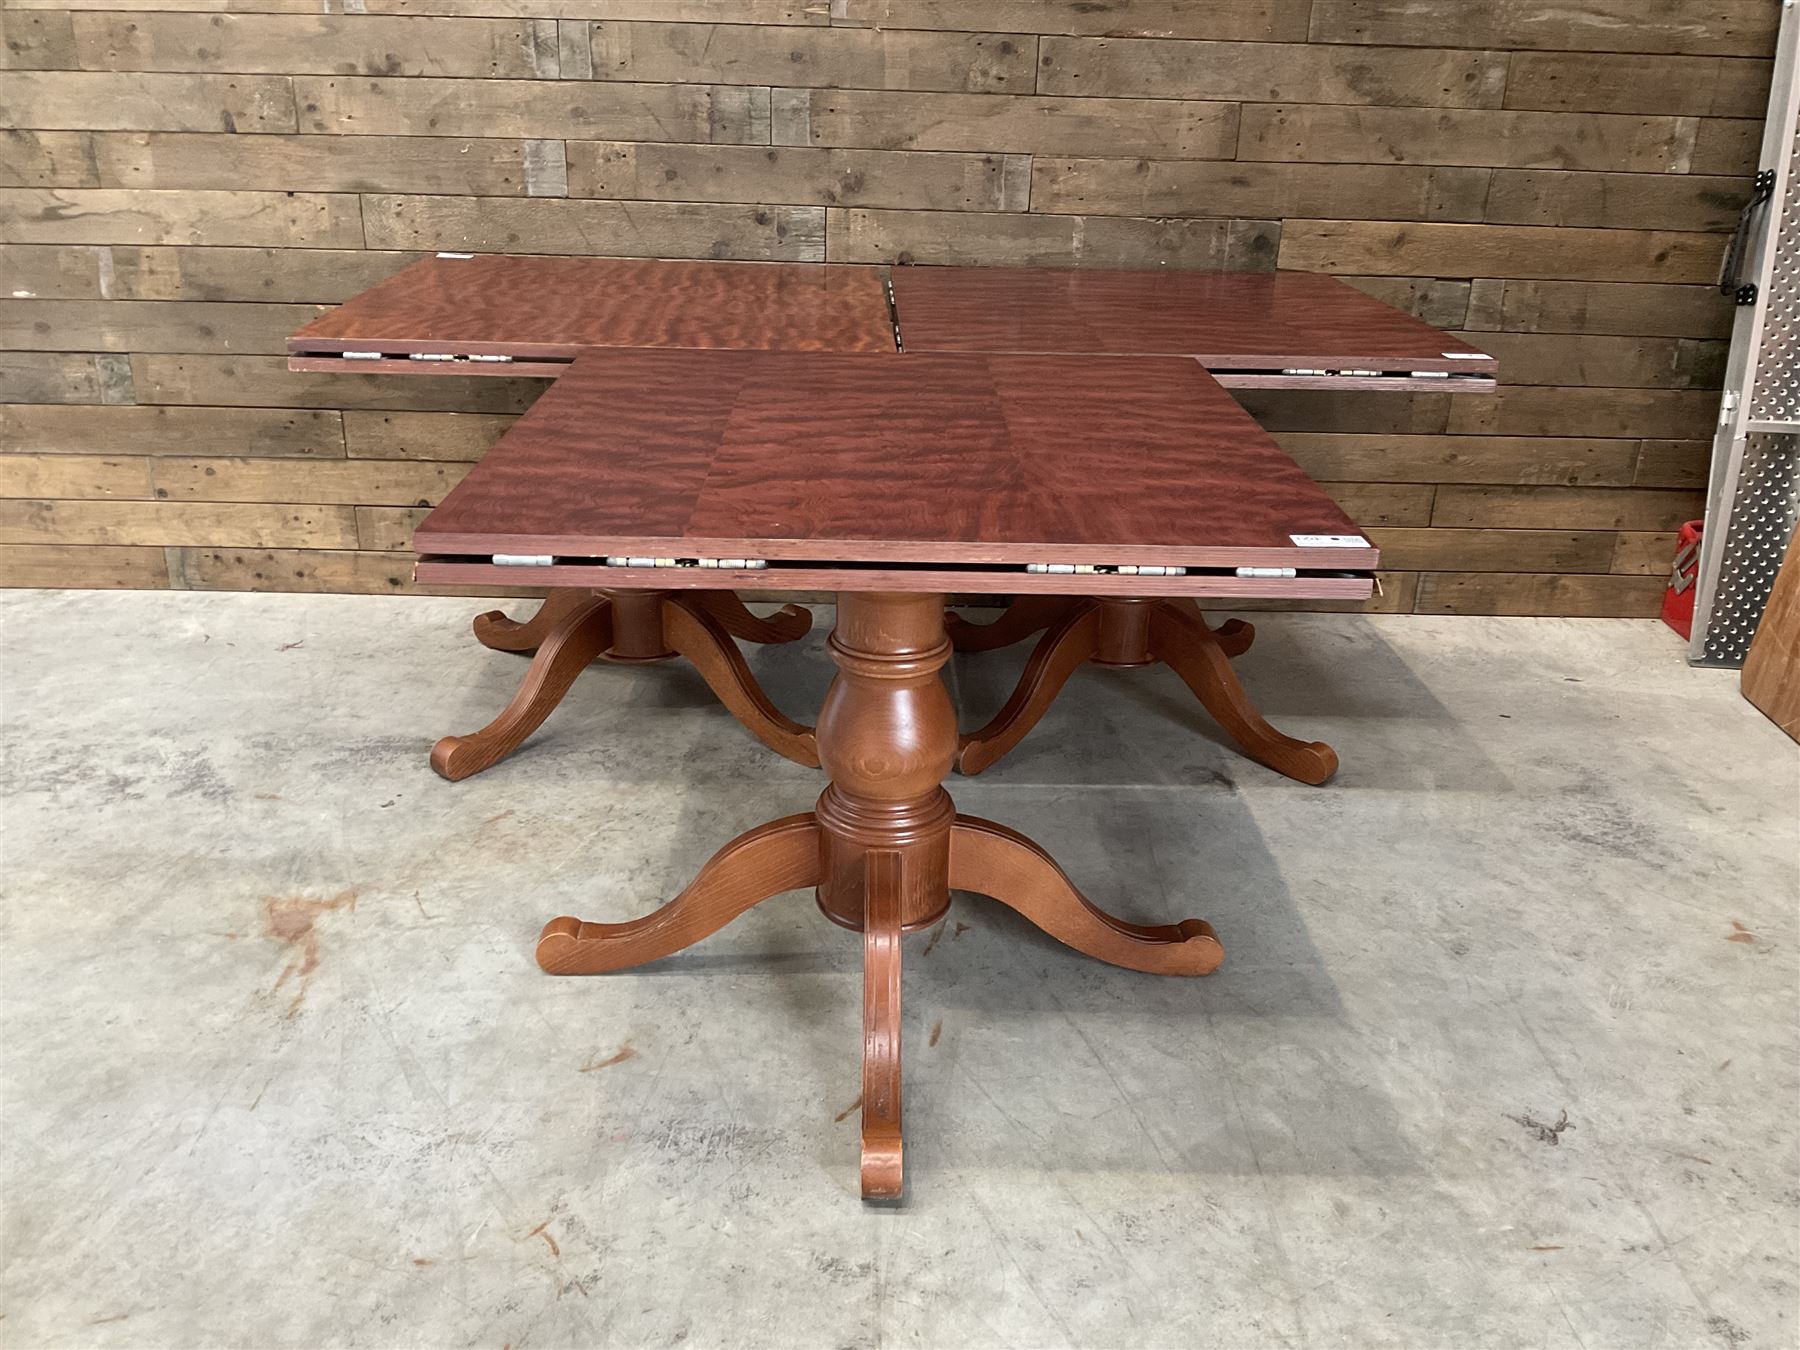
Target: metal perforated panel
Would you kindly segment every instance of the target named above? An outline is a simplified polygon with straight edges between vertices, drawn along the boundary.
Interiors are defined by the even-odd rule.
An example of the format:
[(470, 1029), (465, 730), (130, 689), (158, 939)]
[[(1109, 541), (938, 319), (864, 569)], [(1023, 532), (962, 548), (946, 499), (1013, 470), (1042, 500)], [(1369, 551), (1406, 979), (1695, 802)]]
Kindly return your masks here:
[(1778, 220), (1775, 227), (1761, 347), (1749, 410), (1750, 420), (1800, 423), (1800, 138), (1795, 138)]
[(1699, 664), (1740, 667), (1764, 609), (1800, 509), (1800, 434), (1752, 434), (1746, 438), (1736, 496), (1719, 563), (1717, 587)]

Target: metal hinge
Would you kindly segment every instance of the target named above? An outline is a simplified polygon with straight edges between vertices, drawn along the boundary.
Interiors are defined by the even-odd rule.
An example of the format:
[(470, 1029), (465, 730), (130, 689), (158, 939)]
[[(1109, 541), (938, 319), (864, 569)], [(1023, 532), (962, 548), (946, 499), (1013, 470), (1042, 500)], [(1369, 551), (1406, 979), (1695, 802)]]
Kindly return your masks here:
[(769, 563), (765, 560), (738, 558), (689, 558), (626, 556), (609, 556), (603, 560), (607, 567), (656, 569), (689, 568), (746, 570), (768, 569)]
[(496, 554), (491, 556), (494, 564), (501, 566), (552, 566), (556, 560), (550, 555), (518, 555)]
[(1297, 578), (1297, 569), (1291, 568), (1269, 567), (1238, 567), (1235, 572), (1236, 576), (1242, 578)]
[(1718, 423), (1721, 427), (1728, 424), (1738, 405), (1739, 395), (1736, 390), (1726, 390), (1722, 394)]
[(1030, 574), (1074, 575), (1169, 576), (1185, 575), (1188, 569), (1182, 566), (1045, 563), (1027, 563), (1026, 570)]

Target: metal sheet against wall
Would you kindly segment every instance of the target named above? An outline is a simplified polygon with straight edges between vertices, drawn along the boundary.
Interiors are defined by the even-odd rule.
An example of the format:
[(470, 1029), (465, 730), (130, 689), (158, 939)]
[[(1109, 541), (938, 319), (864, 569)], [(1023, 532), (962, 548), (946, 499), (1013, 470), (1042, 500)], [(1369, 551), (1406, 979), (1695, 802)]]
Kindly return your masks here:
[(1800, 434), (1754, 433), (1745, 440), (1735, 499), (1720, 559), (1716, 594), (1697, 665), (1741, 667), (1781, 564), (1800, 509)]
[(1800, 428), (1800, 186), (1800, 138), (1796, 138), (1790, 160), (1785, 198), (1775, 230), (1773, 257), (1769, 274), (1761, 349), (1748, 417), (1755, 422), (1791, 422)]

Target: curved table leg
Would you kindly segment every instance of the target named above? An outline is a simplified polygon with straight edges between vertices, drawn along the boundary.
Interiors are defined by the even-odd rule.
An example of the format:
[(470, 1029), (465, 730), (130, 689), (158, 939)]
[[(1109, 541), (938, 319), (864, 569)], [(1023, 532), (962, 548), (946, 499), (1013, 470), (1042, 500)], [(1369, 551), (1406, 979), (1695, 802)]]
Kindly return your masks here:
[(988, 624), (974, 624), (954, 614), (946, 615), (946, 627), (955, 650), (973, 652), (997, 650), (1015, 644), (1056, 623), (1083, 602), (1075, 598), (1060, 596), (1026, 595), (1014, 598), (998, 619)]
[(819, 767), (814, 730), (793, 721), (779, 711), (760, 688), (743, 657), (721, 624), (687, 597), (675, 597), (666, 602), (663, 613), (665, 635), (670, 646), (693, 664), (727, 709), (762, 742), (786, 758), (810, 767)]
[[(1233, 618), (1222, 621), (1217, 627), (1208, 627), (1228, 657), (1235, 657), (1248, 650), (1254, 640), (1256, 630), (1253, 625), (1240, 619)], [(1190, 597), (1179, 597), (1164, 602), (1190, 613), (1205, 623), (1205, 615), (1197, 600)]]
[(434, 746), (429, 757), (433, 769), (446, 779), (459, 781), (487, 769), (517, 748), (552, 712), (583, 669), (612, 644), (611, 604), (603, 598), (585, 594), (583, 603), (566, 611), (554, 629), (544, 636), (519, 689), (503, 711), (484, 729), (468, 735), (443, 737)]
[(1231, 666), (1223, 644), (1200, 619), (1173, 605), (1159, 606), (1151, 620), (1151, 644), (1153, 655), (1173, 668), (1218, 723), (1249, 757), (1280, 773), (1314, 786), (1326, 782), (1338, 768), (1337, 754), (1324, 742), (1304, 742), (1278, 732), (1265, 720), (1250, 701)]
[(588, 923), (571, 917), (556, 917), (544, 927), (536, 948), (536, 960), (546, 972), (563, 975), (594, 974), (640, 965), (670, 955), (714, 933), (760, 901), (780, 893), (816, 885), (820, 875), (819, 825), (811, 812), (774, 820), (737, 837), (717, 852), (678, 896), (644, 918), (617, 924)]
[(901, 944), (902, 864), (899, 850), (871, 849), (864, 856), (864, 1041), (860, 1183), (864, 1200), (897, 1199), (903, 1187), (901, 1024), (902, 949)]
[(813, 619), (811, 612), (800, 606), (789, 603), (767, 618), (760, 617), (749, 610), (734, 591), (695, 591), (688, 598), (709, 614), (734, 638), (762, 644), (786, 644), (802, 638), (810, 631)]
[(1011, 751), (1040, 720), (1072, 673), (1095, 655), (1098, 649), (1101, 615), (1097, 606), (1080, 606), (1067, 615), (1040, 640), (1007, 704), (984, 726), (960, 737), (956, 766), (964, 775), (976, 775)]
[(951, 831), (950, 880), (952, 888), (985, 894), (1012, 908), (1049, 935), (1080, 952), (1110, 964), (1154, 974), (1198, 976), (1211, 973), (1223, 960), (1223, 950), (1212, 927), (1202, 919), (1188, 919), (1172, 925), (1140, 925), (1121, 920), (1096, 907), (1079, 891), (1044, 850), (1023, 835), (983, 819), (958, 814)]
[(576, 589), (557, 589), (548, 594), (533, 617), (522, 621), (513, 620), (500, 610), (484, 612), (473, 620), (473, 632), (478, 642), (491, 649), (526, 654), (534, 652), (569, 615), (594, 597), (591, 591)]

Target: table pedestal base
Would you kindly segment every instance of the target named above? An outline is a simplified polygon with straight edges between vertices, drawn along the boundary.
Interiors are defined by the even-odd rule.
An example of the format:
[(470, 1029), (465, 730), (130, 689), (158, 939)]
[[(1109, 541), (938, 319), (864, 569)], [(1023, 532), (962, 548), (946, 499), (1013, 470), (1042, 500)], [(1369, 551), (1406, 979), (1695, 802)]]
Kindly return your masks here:
[(865, 971), (861, 1183), (865, 1199), (895, 1199), (902, 1189), (900, 1014), (902, 933), (928, 927), (945, 916), (952, 888), (990, 894), (1060, 941), (1108, 963), (1156, 974), (1205, 975), (1218, 966), (1224, 952), (1211, 926), (1198, 919), (1151, 927), (1122, 921), (1090, 903), (1037, 844), (1001, 825), (957, 814), (943, 785), (956, 752), (955, 715), (940, 673), (950, 653), (941, 595), (842, 594), (830, 649), (839, 671), (825, 699), (817, 729), (817, 753), (831, 780), (812, 812), (772, 821), (732, 840), (706, 863), (687, 888), (655, 912), (625, 924), (597, 924), (563, 916), (546, 924), (537, 946), (538, 963), (552, 974), (594, 974), (655, 961), (704, 938), (762, 900), (785, 891), (815, 886), (820, 907), (833, 921), (863, 933)]
[(805, 610), (789, 605), (768, 620), (756, 617), (730, 592), (676, 592), (557, 590), (531, 619), (519, 623), (494, 610), (473, 621), (476, 639), (492, 649), (532, 654), (531, 665), (516, 695), (494, 721), (478, 732), (439, 739), (430, 755), (433, 769), (454, 782), (481, 772), (513, 752), (555, 709), (583, 669), (597, 658), (624, 664), (652, 663), (683, 655), (693, 664), (725, 706), (758, 738), (781, 755), (813, 768), (819, 764), (811, 730), (781, 715), (760, 687), (731, 638), (770, 643), (794, 641), (810, 630), (811, 617)]
[(1010, 699), (987, 725), (961, 738), (956, 767), (967, 776), (979, 773), (1013, 749), (1040, 720), (1073, 672), (1088, 661), (1122, 668), (1165, 662), (1179, 675), (1211, 715), (1249, 757), (1282, 774), (1312, 785), (1324, 784), (1339, 767), (1336, 752), (1323, 742), (1304, 742), (1278, 732), (1257, 712), (1228, 661), (1248, 648), (1254, 637), (1254, 627), (1235, 619), (1211, 629), (1194, 601), (1177, 599), (1028, 597), (1019, 599), (995, 622), (982, 626), (955, 619), (949, 629), (959, 651), (986, 651), (1010, 645), (1047, 628)]

